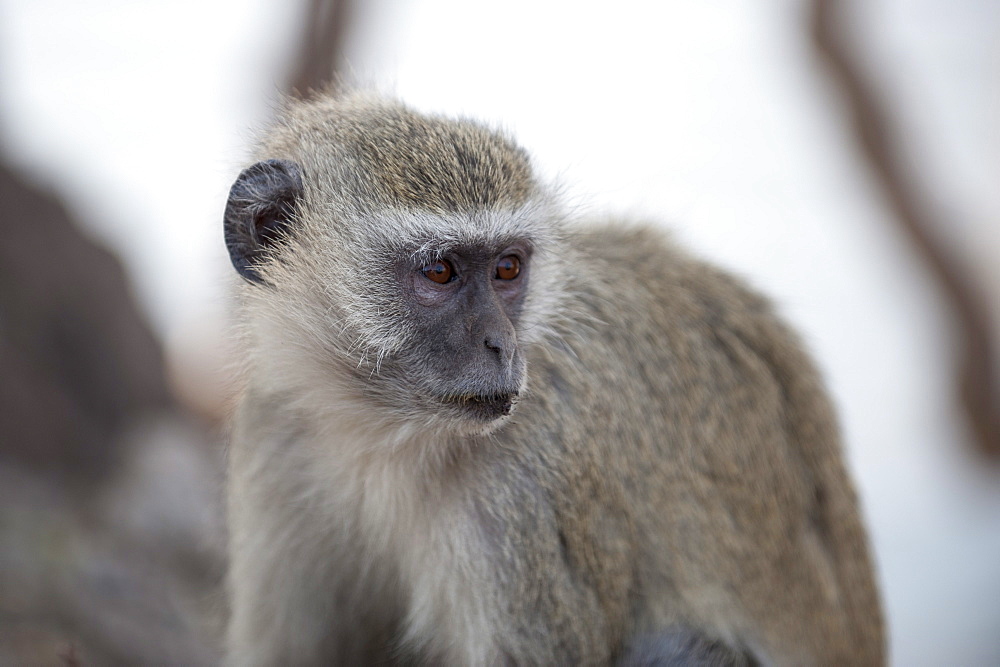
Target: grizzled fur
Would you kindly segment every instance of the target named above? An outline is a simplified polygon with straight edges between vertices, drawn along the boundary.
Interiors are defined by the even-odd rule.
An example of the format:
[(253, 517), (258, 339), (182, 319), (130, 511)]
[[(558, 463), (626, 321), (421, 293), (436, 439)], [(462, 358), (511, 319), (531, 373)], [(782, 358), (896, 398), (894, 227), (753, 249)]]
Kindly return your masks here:
[[(419, 115), (397, 104), (356, 96), (295, 103), (262, 143), (257, 159), (295, 166), (302, 181), (294, 206), (275, 227), (281, 234), (233, 255), (255, 272), (239, 290), (240, 347), (245, 353), (245, 386), (234, 417), (229, 485), (231, 618), (227, 645), (231, 664), (670, 664), (879, 665), (885, 661), (879, 602), (855, 495), (844, 469), (834, 415), (814, 367), (766, 301), (726, 274), (684, 254), (653, 228), (620, 224), (570, 224), (533, 174), (525, 153), (507, 138), (474, 123)], [(451, 333), (407, 297), (408, 268), (466, 251), (495, 256), (510, 246), (525, 250), (526, 292), (508, 311), (515, 360), (484, 379), (469, 370), (486, 367), (436, 354), (426, 339)], [(440, 386), (462, 381), (482, 392), (508, 380), (516, 385), (514, 411), (487, 424), (473, 423), (439, 400)], [(227, 213), (227, 232), (248, 205), (240, 194)]]

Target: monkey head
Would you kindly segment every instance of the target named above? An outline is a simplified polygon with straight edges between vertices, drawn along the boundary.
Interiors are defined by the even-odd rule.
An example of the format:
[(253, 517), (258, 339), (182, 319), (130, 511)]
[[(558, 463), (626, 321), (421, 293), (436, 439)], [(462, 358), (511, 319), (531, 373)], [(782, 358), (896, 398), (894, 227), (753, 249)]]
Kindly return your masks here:
[(311, 396), (331, 410), (378, 410), (379, 420), (408, 431), (434, 429), (466, 434), (488, 432), (505, 420), (526, 388), (526, 349), (547, 331), (540, 312), (551, 313), (557, 298), (558, 219), (548, 196), (538, 187), (525, 153), (504, 136), (472, 123), (416, 115), (405, 108), (353, 98), (297, 107), (262, 145), (261, 160), (241, 172), (232, 188), (225, 215), (225, 236), (232, 263), (245, 282), (242, 291), (258, 321), (244, 323), (258, 356), (249, 363), (268, 367), (268, 376), (286, 382), (290, 395)]

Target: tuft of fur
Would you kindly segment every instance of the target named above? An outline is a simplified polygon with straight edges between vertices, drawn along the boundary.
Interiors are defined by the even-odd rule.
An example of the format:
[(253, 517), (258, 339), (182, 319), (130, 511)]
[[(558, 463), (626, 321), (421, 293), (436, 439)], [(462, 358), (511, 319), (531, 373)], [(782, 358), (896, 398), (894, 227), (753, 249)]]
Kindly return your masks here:
[[(266, 285), (241, 285), (238, 308), (246, 387), (234, 415), (229, 486), (231, 620), (227, 639), (230, 664), (608, 664), (620, 659), (652, 665), (656, 650), (738, 656), (763, 664), (883, 664), (884, 642), (879, 600), (854, 492), (842, 461), (835, 417), (813, 365), (765, 300), (728, 275), (683, 253), (651, 227), (611, 223), (577, 227), (564, 220), (558, 203), (533, 175), (527, 155), (508, 138), (469, 121), (419, 115), (394, 102), (350, 95), (294, 104), (264, 140), (257, 158), (288, 160), (302, 167), (304, 190), (282, 245), (257, 268)], [(502, 248), (516, 240), (532, 247), (530, 286), (515, 334), (527, 361), (527, 380), (511, 415), (486, 428), (468, 429), (443, 412), (407, 353), (416, 343), (395, 266), (400, 256), (430, 261), (455, 247)]]

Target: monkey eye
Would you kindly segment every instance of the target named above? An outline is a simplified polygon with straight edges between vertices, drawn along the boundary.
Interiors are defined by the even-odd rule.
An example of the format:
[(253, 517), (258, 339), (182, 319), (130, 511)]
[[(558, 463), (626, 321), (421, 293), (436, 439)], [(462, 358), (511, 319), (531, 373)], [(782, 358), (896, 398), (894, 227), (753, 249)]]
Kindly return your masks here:
[(518, 276), (520, 272), (520, 262), (519, 258), (513, 255), (509, 255), (500, 259), (496, 266), (496, 278), (503, 280), (512, 280)]
[(452, 265), (447, 260), (441, 260), (431, 263), (421, 268), (423, 275), (435, 283), (444, 284), (450, 282), (454, 277), (454, 271)]

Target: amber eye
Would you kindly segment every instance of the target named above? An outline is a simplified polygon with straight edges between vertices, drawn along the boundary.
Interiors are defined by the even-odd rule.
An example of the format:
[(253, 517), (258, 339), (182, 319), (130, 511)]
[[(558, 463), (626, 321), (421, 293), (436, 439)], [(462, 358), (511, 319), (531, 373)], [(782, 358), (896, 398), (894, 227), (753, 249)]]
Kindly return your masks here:
[(447, 283), (452, 279), (454, 272), (450, 263), (444, 260), (439, 260), (423, 267), (421, 270), (425, 277), (436, 283), (443, 284)]
[(502, 280), (512, 280), (518, 276), (520, 271), (520, 260), (515, 255), (511, 255), (501, 258), (498, 262), (496, 268), (496, 277)]

